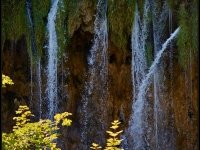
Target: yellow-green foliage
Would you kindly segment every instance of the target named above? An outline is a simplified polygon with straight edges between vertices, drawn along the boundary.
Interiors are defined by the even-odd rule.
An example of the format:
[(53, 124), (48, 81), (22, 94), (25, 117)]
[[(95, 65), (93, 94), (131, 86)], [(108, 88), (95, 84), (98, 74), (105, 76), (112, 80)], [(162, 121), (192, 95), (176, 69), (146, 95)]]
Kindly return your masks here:
[(123, 50), (127, 50), (128, 42), (128, 40), (131, 34), (131, 31), (133, 22), (135, 6), (135, 1), (133, 0), (123, 0), (118, 1), (112, 0), (108, 0), (108, 13), (109, 27), (109, 31), (111, 39), (112, 42), (119, 48)]
[(95, 143), (92, 143), (92, 146), (90, 148), (94, 150), (98, 150), (102, 148), (102, 147)]
[(6, 87), (6, 84), (13, 85), (14, 83), (10, 77), (3, 74), (2, 75), (2, 87)]
[(73, 114), (66, 112), (60, 114), (56, 114), (54, 117), (54, 121), (48, 120), (41, 120), (37, 122), (30, 122), (30, 121), (29, 117), (33, 116), (33, 115), (27, 106), (19, 106), (19, 108), (16, 112), (16, 114), (21, 116), (14, 117), (13, 119), (16, 120), (16, 124), (13, 128), (13, 132), (9, 133), (3, 133), (2, 136), (2, 143), (3, 149), (8, 150), (21, 149), (25, 150), (34, 149), (43, 149), (60, 150), (57, 146), (55, 142), (59, 135), (57, 133), (59, 129), (58, 125), (60, 124), (63, 126), (70, 126), (72, 122), (71, 120), (67, 118), (69, 116)]
[(30, 117), (35, 115), (31, 114), (31, 112), (27, 106), (19, 106), (19, 108), (16, 112), (17, 115), (23, 114), (22, 115), (18, 117), (14, 117), (13, 120), (16, 120), (16, 126), (13, 127), (13, 131), (17, 130), (17, 129), (22, 127), (28, 122), (30, 122), (29, 116)]
[(107, 141), (106, 145), (105, 150), (124, 150), (118, 147), (120, 146), (122, 140), (118, 138), (119, 134), (123, 132), (123, 130), (117, 131), (119, 127), (119, 124), (122, 123), (117, 120), (115, 120), (112, 122), (112, 126), (110, 128), (113, 130), (111, 131), (106, 131), (109, 135), (110, 136), (107, 140)]
[(198, 2), (194, 1), (188, 4), (191, 4), (189, 5), (184, 4), (186, 3), (182, 3), (179, 10), (179, 24), (181, 28), (180, 33), (179, 31), (177, 46), (178, 44), (179, 62), (184, 68), (185, 68), (189, 62), (190, 58), (190, 54), (192, 59), (198, 50), (198, 33), (197, 35), (198, 27), (198, 20), (197, 7), (197, 3)]
[[(124, 150), (120, 148), (119, 147), (122, 141), (118, 136), (123, 132), (123, 130), (117, 131), (121, 122), (118, 121), (120, 120), (114, 120), (111, 124), (113, 125), (109, 128), (111, 128), (111, 132), (110, 130), (106, 131), (109, 135), (110, 136), (107, 140), (106, 146), (104, 150)], [(92, 143), (92, 146), (89, 148), (96, 150), (101, 149), (102, 147), (95, 143)]]

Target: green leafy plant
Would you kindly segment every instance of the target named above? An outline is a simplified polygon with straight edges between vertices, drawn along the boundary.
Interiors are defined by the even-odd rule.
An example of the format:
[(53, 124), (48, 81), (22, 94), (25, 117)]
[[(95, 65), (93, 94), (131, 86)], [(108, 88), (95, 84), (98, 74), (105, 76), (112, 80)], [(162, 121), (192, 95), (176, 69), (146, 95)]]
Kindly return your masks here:
[[(118, 135), (119, 137), (120, 133), (124, 132), (122, 131), (124, 130), (117, 131), (119, 127), (119, 124), (122, 123), (118, 121), (120, 120), (114, 120), (111, 124), (113, 125), (109, 128), (113, 129), (110, 131), (111, 130), (105, 131), (109, 134), (109, 138), (107, 140), (106, 146), (104, 150), (124, 150), (120, 148), (119, 147), (122, 141), (122, 139), (119, 139)], [(89, 148), (96, 150), (103, 148), (99, 145), (95, 143), (92, 143), (92, 146)]]
[(6, 84), (11, 85), (15, 84), (14, 83), (10, 77), (3, 74), (2, 75), (2, 87), (5, 88), (6, 86)]
[(90, 148), (94, 150), (97, 150), (103, 148), (100, 146), (98, 145), (100, 144), (92, 143), (92, 146)]
[(105, 150), (124, 150), (118, 147), (120, 146), (120, 145), (122, 141), (123, 140), (118, 138), (119, 134), (123, 132), (123, 130), (117, 131), (118, 127), (119, 129), (119, 124), (122, 123), (117, 120), (115, 120), (111, 123), (112, 125), (110, 128), (113, 130), (111, 131), (106, 131), (109, 135), (110, 136), (107, 140), (106, 146)]
[(13, 132), (9, 133), (3, 133), (2, 136), (2, 145), (4, 150), (8, 149), (8, 150), (12, 149), (14, 150), (21, 149), (26, 150), (35, 149), (37, 150), (42, 149), (61, 150), (57, 146), (55, 141), (59, 136), (58, 132), (60, 128), (58, 127), (61, 123), (62, 126), (70, 126), (72, 122), (73, 121), (67, 118), (67, 117), (73, 114), (66, 112), (60, 114), (56, 114), (53, 121), (49, 120), (50, 119), (42, 120), (42, 119), (37, 122), (31, 122), (30, 117), (34, 116), (31, 112), (27, 106), (19, 106), (19, 109), (16, 111), (16, 115), (20, 115), (15, 117), (12, 119), (16, 120), (16, 124), (13, 128)]

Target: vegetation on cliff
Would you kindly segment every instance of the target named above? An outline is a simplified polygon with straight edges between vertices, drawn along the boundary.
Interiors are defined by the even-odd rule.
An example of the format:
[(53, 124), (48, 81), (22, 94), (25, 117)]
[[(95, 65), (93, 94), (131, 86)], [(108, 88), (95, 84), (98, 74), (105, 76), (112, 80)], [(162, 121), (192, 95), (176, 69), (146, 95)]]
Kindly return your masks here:
[(197, 2), (196, 0), (192, 0), (194, 1), (190, 3), (181, 3), (178, 14), (179, 22), (179, 24), (181, 28), (179, 35), (177, 44), (178, 46), (179, 59), (179, 63), (185, 68), (186, 68), (191, 60), (192, 58), (193, 60), (195, 56), (198, 51), (198, 28), (198, 23)]
[[(188, 64), (189, 58), (188, 56), (192, 55), (193, 58), (197, 50), (198, 37), (197, 32), (198, 27), (197, 0), (192, 0), (191, 2), (183, 1), (177, 1), (167, 0), (168, 3), (174, 14), (175, 19), (177, 19), (181, 29), (178, 39), (177, 46), (178, 44), (179, 62), (184, 68)], [(133, 24), (135, 5), (135, 0), (116, 1), (110, 0), (108, 2), (108, 17), (109, 33), (110, 41), (114, 43), (119, 49), (126, 50), (130, 47), (130, 39), (132, 24)], [(27, 49), (30, 53), (31, 46), (30, 33), (28, 26), (26, 10), (26, 0), (15, 1), (7, 0), (2, 0), (2, 37), (1, 41), (2, 47), (6, 39), (15, 41), (21, 37), (19, 36), (26, 35)], [(62, 53), (66, 51), (66, 47), (69, 43), (71, 38), (75, 31), (77, 26), (75, 22), (80, 22), (80, 12), (81, 2), (77, 0), (73, 1), (66, 0), (68, 1), (59, 1), (59, 8), (56, 21), (56, 28), (58, 36), (59, 56), (62, 56)], [(46, 37), (46, 31), (47, 19), (48, 13), (50, 9), (50, 1), (48, 0), (41, 1), (35, 0), (31, 1), (32, 7), (32, 14), (34, 26), (34, 31), (36, 43), (37, 55), (39, 58), (44, 52)], [(143, 9), (144, 1), (139, 1), (138, 6), (142, 15)], [(148, 45), (147, 49), (147, 59), (150, 60), (151, 55), (149, 49), (151, 49), (151, 45)], [(96, 2), (91, 0), (92, 7), (95, 7)], [(161, 3), (156, 1), (157, 5), (161, 6)], [(81, 3), (87, 3), (87, 0), (86, 0)]]
[(118, 48), (126, 51), (130, 47), (129, 42), (129, 40), (131, 36), (131, 31), (134, 18), (135, 2), (134, 0), (118, 1), (109, 0), (108, 3), (108, 17), (109, 27), (110, 39)]
[[(32, 9), (32, 16), (34, 27), (34, 35), (36, 43), (35, 44), (37, 51), (37, 55), (38, 59), (42, 55), (45, 44), (46, 36), (46, 29), (48, 13), (50, 9), (50, 1), (48, 0), (42, 0), (44, 1), (37, 0), (33, 0), (35, 1), (31, 1)], [(28, 45), (28, 49), (30, 46), (30, 42)], [(30, 31), (29, 34), (31, 34)]]
[(15, 41), (23, 35), (23, 34), (27, 36), (28, 38), (28, 28), (26, 20), (25, 4), (25, 0), (2, 0), (1, 12), (2, 16), (2, 24), (1, 45), (3, 46), (6, 39), (12, 40)]

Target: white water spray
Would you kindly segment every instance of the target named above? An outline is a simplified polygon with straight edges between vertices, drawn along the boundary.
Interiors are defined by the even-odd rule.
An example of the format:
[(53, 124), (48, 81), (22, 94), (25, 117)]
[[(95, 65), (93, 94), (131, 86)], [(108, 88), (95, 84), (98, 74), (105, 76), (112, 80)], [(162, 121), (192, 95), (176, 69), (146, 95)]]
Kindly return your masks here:
[[(29, 25), (30, 31), (30, 35), (31, 41), (30, 39), (31, 45), (30, 51), (31, 49), (30, 55), (30, 59), (31, 67), (30, 65), (31, 75), (31, 98), (30, 105), (32, 108), (33, 95), (34, 91), (33, 88), (34, 82), (36, 85), (36, 94), (37, 96), (35, 97), (38, 103), (38, 107), (37, 105), (38, 109), (39, 107), (38, 112), (39, 116), (37, 117), (41, 118), (41, 110), (42, 96), (41, 83), (42, 85), (41, 76), (41, 63), (40, 65), (41, 58), (40, 58), (37, 56), (36, 56), (37, 52), (36, 44), (35, 39), (34, 26), (31, 13), (31, 2), (30, 0), (26, 0), (26, 7), (27, 17)], [(37, 60), (37, 64), (35, 65), (33, 65), (33, 55), (34, 57), (38, 57)], [(34, 80), (33, 75), (35, 73), (36, 75), (36, 81)], [(36, 71), (37, 72), (34, 72), (34, 69), (35, 67)]]
[(42, 89), (41, 85), (42, 87), (41, 73), (41, 62), (40, 57), (37, 64), (37, 82), (38, 88), (37, 86), (38, 93), (39, 107), (39, 119), (41, 119), (42, 109)]
[[(154, 56), (155, 58), (162, 46), (162, 42), (164, 41), (164, 31), (165, 27), (168, 17), (169, 12), (168, 14), (169, 9), (166, 1), (165, 0), (162, 7), (160, 11), (159, 9), (158, 2), (155, 0), (153, 1), (153, 5), (152, 12), (154, 17), (153, 18), (153, 27), (154, 45)], [(154, 121), (155, 129), (155, 148), (158, 149), (159, 149), (159, 141), (158, 132), (159, 115), (165, 115), (162, 113), (158, 111), (164, 111), (160, 109), (160, 104), (161, 94), (163, 94), (159, 91), (164, 87), (162, 87), (162, 83), (160, 82), (160, 78), (162, 78), (163, 72), (163, 67), (161, 64), (161, 66), (159, 69), (159, 70), (154, 71), (154, 79), (153, 83), (154, 91), (154, 117), (155, 123)]]
[(133, 111), (134, 109), (133, 116), (133, 124), (131, 130), (133, 133), (135, 139), (134, 140), (134, 145), (135, 149), (144, 149), (144, 138), (142, 124), (142, 117), (144, 104), (144, 100), (143, 100), (146, 93), (147, 88), (149, 87), (151, 76), (152, 76), (161, 57), (164, 51), (167, 47), (167, 46), (170, 42), (170, 41), (174, 39), (178, 32), (179, 32), (180, 28), (177, 28), (171, 36), (166, 41), (162, 46), (162, 49), (157, 53), (156, 57), (149, 70), (148, 75), (147, 73), (144, 79), (143, 79), (141, 84), (139, 88), (139, 93), (138, 93), (136, 102), (134, 104)]
[[(144, 6), (143, 21), (141, 20), (138, 9), (138, 7), (136, 4), (136, 9), (135, 13), (134, 22), (133, 26), (131, 43), (132, 49), (132, 77), (133, 91), (133, 95), (132, 114), (136, 111), (134, 106), (137, 102), (137, 96), (139, 92), (139, 88), (141, 85), (142, 81), (144, 78), (146, 73), (147, 65), (145, 53), (145, 49), (147, 37), (148, 35), (148, 31), (147, 26), (148, 28), (147, 18), (146, 20), (149, 10), (150, 12), (150, 5), (148, 0), (146, 0)], [(144, 122), (145, 118), (144, 114), (138, 114), (141, 115), (136, 118), (132, 115), (129, 123), (130, 127), (129, 126), (129, 131), (131, 135), (131, 143), (130, 141), (131, 147), (134, 147), (139, 144), (143, 145), (142, 138), (143, 137), (135, 136), (136, 132), (134, 127), (136, 122), (138, 123), (140, 127), (136, 129), (140, 132), (140, 135), (143, 135), (143, 132), (145, 124)], [(146, 99), (143, 96), (141, 103), (140, 103), (143, 108)]]
[(47, 95), (48, 107), (48, 117), (49, 119), (53, 119), (53, 117), (55, 114), (57, 110), (57, 51), (58, 47), (57, 42), (57, 38), (55, 24), (56, 17), (58, 6), (58, 1), (60, 0), (53, 0), (52, 2), (52, 6), (48, 15), (48, 22), (47, 26), (48, 32), (48, 56), (47, 75), (47, 86), (46, 91)]
[[(107, 79), (108, 69), (107, 52), (108, 44), (107, 13), (107, 2), (104, 0), (98, 0), (97, 7), (97, 12), (95, 17), (94, 26), (94, 34), (95, 32), (93, 45), (90, 51), (90, 55), (88, 58), (89, 69), (87, 82), (85, 84), (85, 90), (82, 96), (83, 106), (82, 110), (83, 118), (83, 126), (81, 134), (81, 138), (82, 142), (86, 142), (87, 140), (87, 130), (88, 118), (92, 116), (91, 112), (88, 112), (88, 102), (93, 100), (90, 96), (94, 93), (101, 93), (101, 103), (100, 105), (104, 104), (105, 98), (106, 100), (107, 88)], [(104, 112), (105, 108), (106, 107), (102, 106), (99, 106), (100, 110), (102, 108)], [(101, 80), (101, 84), (96, 83)], [(104, 115), (103, 111), (101, 115)], [(101, 120), (100, 117), (99, 120)]]

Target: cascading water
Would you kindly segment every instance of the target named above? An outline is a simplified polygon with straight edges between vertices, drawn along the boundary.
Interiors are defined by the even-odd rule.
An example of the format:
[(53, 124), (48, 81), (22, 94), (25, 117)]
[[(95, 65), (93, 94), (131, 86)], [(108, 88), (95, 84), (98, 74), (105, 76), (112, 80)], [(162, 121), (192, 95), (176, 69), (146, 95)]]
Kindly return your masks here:
[(136, 98), (136, 102), (134, 104), (133, 109), (133, 113), (131, 117), (133, 117), (131, 124), (131, 132), (133, 133), (134, 143), (134, 149), (145, 149), (145, 141), (143, 133), (142, 115), (143, 111), (144, 99), (146, 92), (146, 91), (150, 84), (150, 80), (156, 69), (157, 64), (158, 64), (161, 57), (164, 51), (167, 47), (171, 40), (173, 40), (177, 34), (179, 32), (180, 28), (177, 28), (171, 36), (166, 41), (162, 46), (162, 48), (157, 54), (154, 60), (154, 61), (149, 69), (149, 71), (146, 75), (144, 79), (142, 81), (139, 87), (138, 93)]
[(144, 97), (140, 97), (140, 100), (136, 99), (139, 92), (139, 88), (141, 85), (142, 81), (144, 78), (146, 73), (145, 71), (147, 68), (147, 64), (145, 54), (145, 50), (146, 42), (148, 34), (147, 25), (147, 20), (146, 18), (150, 8), (149, 2), (150, 1), (146, 0), (144, 6), (143, 22), (141, 19), (138, 11), (138, 7), (136, 4), (136, 8), (133, 27), (132, 34), (132, 41), (131, 39), (132, 47), (132, 74), (133, 94), (133, 105), (132, 107), (133, 115), (131, 115), (131, 119), (129, 123), (129, 131), (131, 135), (131, 144), (132, 142), (131, 147), (137, 148), (136, 149), (141, 147), (145, 144), (143, 138), (143, 134), (145, 126), (145, 117), (143, 113), (142, 115), (142, 111), (144, 107), (146, 99), (144, 95), (141, 95)]
[[(173, 89), (174, 77), (173, 77), (174, 75), (173, 66), (174, 68), (173, 64), (174, 66), (173, 61), (173, 53), (174, 51), (172, 43), (170, 43), (169, 54), (169, 58), (170, 62), (169, 66), (170, 80), (170, 84), (169, 99), (169, 104), (170, 102), (169, 109), (170, 109), (172, 113), (170, 114), (172, 114), (170, 120), (172, 120), (171, 123), (172, 121), (171, 137), (172, 141), (171, 139), (172, 143), (171, 141), (172, 144), (170, 145), (174, 146), (170, 148), (172, 149), (175, 149), (175, 129), (174, 131), (175, 126), (174, 123), (175, 125), (174, 121), (175, 123), (174, 113), (173, 106), (174, 108), (173, 101)], [(173, 17), (171, 8), (169, 8), (169, 34), (171, 35), (173, 31)]]
[(34, 31), (34, 27), (32, 18), (31, 9), (31, 0), (26, 0), (26, 11), (28, 23), (30, 31), (31, 45), (31, 55), (35, 55), (34, 56), (36, 55), (36, 50), (37, 52), (36, 47), (35, 38), (34, 34), (35, 36)]
[(38, 98), (39, 103), (38, 101), (39, 109), (39, 111), (38, 109), (39, 113), (39, 119), (41, 119), (42, 111), (42, 89), (41, 85), (42, 87), (41, 73), (41, 62), (40, 57), (37, 63), (37, 69), (36, 67), (37, 71), (36, 69), (37, 74), (36, 72), (37, 76), (37, 90), (38, 96), (37, 95)]
[[(172, 138), (168, 130), (170, 129), (165, 126), (165, 125), (167, 121), (166, 116), (167, 118), (167, 106), (164, 107), (169, 100), (166, 99), (163, 92), (165, 88), (164, 81), (165, 75), (164, 66), (165, 66), (164, 62), (161, 62), (158, 69), (157, 67), (155, 72), (154, 70), (154, 79), (153, 83), (154, 95), (154, 112), (155, 140), (155, 148), (157, 149), (161, 149), (159, 148), (165, 149), (165, 148), (161, 146), (168, 145), (169, 145), (165, 139), (167, 139), (169, 136), (171, 141), (173, 139)], [(169, 17), (169, 8), (167, 2), (167, 1), (162, 2), (160, 7), (159, 2), (160, 1), (154, 0), (152, 4), (153, 25), (154, 46), (154, 56), (156, 56), (162, 46), (162, 44), (167, 38), (165, 32), (166, 34), (166, 24)], [(172, 45), (170, 42), (170, 49)], [(166, 102), (165, 104), (164, 101), (166, 101)]]
[(31, 104), (33, 96), (33, 70), (32, 55), (32, 51), (34, 51), (33, 42), (33, 37), (32, 39), (33, 31), (33, 24), (31, 14), (31, 5), (30, 0), (26, 0), (26, 8), (27, 18), (29, 25), (29, 26), (31, 33), (30, 32), (31, 36), (31, 45), (30, 50), (31, 48), (30, 57), (30, 71), (31, 83), (30, 87), (31, 85), (31, 92), (30, 105), (32, 108), (32, 104)]
[[(99, 107), (94, 111), (98, 112), (97, 111), (101, 112), (102, 116), (102, 117), (98, 118), (98, 122), (99, 120), (103, 130), (103, 123), (103, 117), (105, 113), (105, 109), (104, 105), (107, 93), (107, 78), (108, 70), (107, 53), (108, 41), (107, 20), (107, 1), (105, 0), (98, 0), (97, 7), (97, 12), (95, 17), (94, 28), (94, 40), (92, 48), (90, 50), (90, 55), (88, 58), (88, 62), (89, 68), (87, 77), (87, 81), (85, 84), (85, 88), (84, 92), (82, 96), (83, 108), (82, 107), (83, 119), (83, 127), (81, 133), (81, 138), (82, 142), (87, 142), (88, 121), (92, 116), (93, 114), (95, 116), (94, 112), (89, 112), (89, 107), (88, 103), (93, 101), (93, 102), (97, 100), (100, 102)], [(94, 96), (96, 93), (97, 97)]]
[[(31, 0), (26, 0), (26, 6), (27, 18), (29, 25), (30, 30), (31, 44), (30, 60), (31, 66), (30, 65), (31, 75), (31, 102), (32, 104), (32, 99), (34, 95), (33, 93), (35, 93), (33, 90), (33, 84), (35, 83), (36, 85), (36, 98), (38, 102), (38, 115), (37, 117), (41, 118), (41, 111), (42, 95), (41, 87), (42, 83), (41, 78), (41, 69), (40, 56), (37, 56), (37, 51), (35, 39), (34, 27), (32, 18), (31, 9)], [(36, 69), (36, 73), (35, 71), (36, 77), (36, 81), (33, 80), (34, 68)], [(33, 57), (37, 59), (37, 61), (36, 65), (33, 66)]]
[[(171, 103), (173, 103), (172, 98), (172, 91), (173, 77), (173, 54), (172, 43), (170, 43), (170, 56), (169, 54), (170, 60), (170, 69), (169, 67), (170, 71), (170, 75), (171, 79), (170, 82), (171, 80), (170, 85), (170, 95)], [(173, 24), (172, 15), (172, 11), (169, 7), (169, 33), (171, 34), (173, 30)]]
[(153, 63), (152, 64), (148, 72), (148, 75), (147, 73), (145, 77), (142, 81), (142, 83), (140, 87), (139, 88), (139, 93), (137, 97), (137, 101), (138, 99), (138, 98), (145, 94), (146, 90), (150, 83), (150, 81), (149, 83), (151, 75), (155, 72), (156, 68), (157, 63), (158, 64), (161, 57), (164, 51), (167, 47), (170, 42), (176, 37), (180, 29), (180, 27), (176, 29), (166, 41), (162, 46), (162, 48), (157, 54), (155, 58)]
[(53, 0), (52, 2), (52, 6), (48, 15), (48, 22), (47, 26), (48, 32), (48, 56), (47, 75), (47, 88), (46, 88), (48, 107), (48, 112), (47, 116), (49, 119), (53, 119), (53, 117), (55, 114), (57, 110), (57, 51), (58, 47), (57, 42), (57, 37), (56, 32), (55, 23), (59, 0)]

